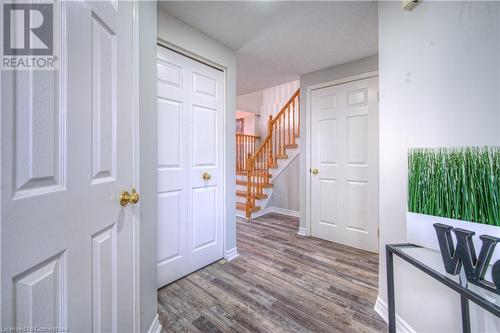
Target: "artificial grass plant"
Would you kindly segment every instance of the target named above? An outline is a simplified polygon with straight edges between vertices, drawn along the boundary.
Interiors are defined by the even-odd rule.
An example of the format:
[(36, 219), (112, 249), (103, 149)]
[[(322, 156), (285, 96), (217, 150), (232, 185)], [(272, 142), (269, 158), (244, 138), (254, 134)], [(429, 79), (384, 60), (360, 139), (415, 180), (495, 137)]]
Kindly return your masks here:
[(408, 208), (410, 212), (425, 214), (491, 225), (500, 226), (500, 147), (469, 147), (461, 148), (413, 149), (409, 150), (408, 171)]

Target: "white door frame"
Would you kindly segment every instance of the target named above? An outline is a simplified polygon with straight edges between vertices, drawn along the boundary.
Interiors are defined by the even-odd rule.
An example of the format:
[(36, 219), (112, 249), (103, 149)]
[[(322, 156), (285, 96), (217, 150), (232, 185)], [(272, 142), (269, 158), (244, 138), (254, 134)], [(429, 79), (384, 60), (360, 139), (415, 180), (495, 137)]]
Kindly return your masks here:
[[(133, 38), (133, 98), (132, 112), (133, 116), (132, 127), (133, 136), (132, 171), (132, 183), (140, 194), (141, 193), (140, 178), (140, 139), (139, 130), (140, 108), (140, 96), (139, 92), (140, 70), (139, 57), (140, 59), (139, 36), (139, 0), (134, 0), (133, 7), (133, 30), (132, 34)], [(133, 218), (133, 288), (133, 332), (139, 333), (141, 330), (140, 288), (141, 290), (140, 278), (140, 202), (134, 207)]]
[[(1, 242), (2, 236), (2, 216), (1, 207), (2, 205), (0, 203), (0, 295), (2, 295), (2, 279), (1, 281), (2, 271), (1, 269), (2, 265), (2, 240)], [(0, 104), (1, 106), (2, 92), (2, 71), (0, 71)], [(2, 318), (3, 308), (1, 302), (0, 303), (0, 323), (3, 323)], [(2, 174), (2, 155), (0, 152), (0, 178)], [(0, 114), (0, 139), (2, 136), (2, 118)], [(0, 199), (2, 196), (2, 187), (4, 186), (0, 186)]]
[[(311, 123), (312, 101), (311, 99), (312, 93), (315, 90), (348, 83), (362, 80), (377, 77), (379, 76), (378, 70), (357, 75), (351, 76), (336, 80), (312, 85), (306, 87), (306, 124), (305, 128), (306, 134), (306, 140), (305, 144), (306, 150), (306, 225), (305, 236), (311, 236), (311, 175), (309, 171), (311, 168), (311, 132), (312, 134)], [(377, 217), (378, 225), (380, 220)]]
[[(162, 39), (158, 37), (157, 44), (194, 60), (214, 68), (223, 72), (224, 76), (224, 85), (223, 112), (223, 123), (224, 125), (222, 129), (223, 133), (223, 142), (226, 143), (226, 129), (227, 119), (226, 108), (227, 86), (227, 69), (225, 66), (221, 65), (216, 62), (206, 58), (201, 55), (194, 53)], [(227, 189), (226, 169), (227, 153), (226, 145), (222, 144), (223, 148), (222, 174), (224, 175), (222, 182), (223, 200), (222, 206), (223, 212), (223, 257), (226, 257), (226, 247), (227, 209), (226, 199)]]

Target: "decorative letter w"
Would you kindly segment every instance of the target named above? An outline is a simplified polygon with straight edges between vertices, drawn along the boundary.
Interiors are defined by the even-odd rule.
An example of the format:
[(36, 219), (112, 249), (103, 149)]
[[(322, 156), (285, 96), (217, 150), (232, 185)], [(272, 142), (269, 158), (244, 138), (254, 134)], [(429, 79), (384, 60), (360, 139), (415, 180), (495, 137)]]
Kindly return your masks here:
[[(457, 228), (442, 224), (434, 224), (446, 272), (453, 275), (458, 275), (463, 265), (467, 281), (496, 293), (500, 295), (500, 260), (493, 265), (492, 272), (492, 282), (485, 280), (484, 277), (495, 248), (496, 244), (500, 242), (500, 238), (487, 235), (481, 235), (482, 245), (478, 259), (471, 239), (475, 232)], [(451, 234), (451, 229), (455, 233), (457, 240), (457, 244), (455, 248)]]

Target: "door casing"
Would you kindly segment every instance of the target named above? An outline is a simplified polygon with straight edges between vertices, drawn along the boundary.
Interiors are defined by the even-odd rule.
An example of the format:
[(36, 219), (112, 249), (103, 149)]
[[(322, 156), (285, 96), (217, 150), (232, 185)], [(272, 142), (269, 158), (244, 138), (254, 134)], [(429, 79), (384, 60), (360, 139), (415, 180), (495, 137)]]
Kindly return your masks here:
[[(133, 7), (132, 46), (133, 44), (133, 71), (132, 75), (133, 79), (132, 114), (133, 118), (132, 123), (133, 140), (132, 167), (132, 182), (139, 193), (141, 193), (140, 178), (140, 158), (139, 149), (140, 145), (139, 126), (140, 113), (139, 92), (139, 86), (140, 72), (139, 59), (141, 51), (139, 47), (139, 1), (134, 0)], [(133, 331), (137, 333), (141, 332), (140, 321), (141, 308), (140, 305), (140, 266), (140, 212), (140, 204), (138, 204), (134, 211), (133, 218), (133, 297)]]
[(312, 91), (315, 90), (348, 83), (366, 79), (378, 77), (378, 71), (373, 71), (336, 80), (309, 86), (306, 87), (306, 100), (305, 125), (305, 130), (306, 134), (305, 136), (306, 158), (306, 170), (304, 171), (306, 175), (306, 231), (299, 231), (300, 235), (311, 236), (311, 179), (309, 171), (311, 168), (311, 139), (312, 131), (311, 127), (312, 123), (311, 119), (312, 105)]

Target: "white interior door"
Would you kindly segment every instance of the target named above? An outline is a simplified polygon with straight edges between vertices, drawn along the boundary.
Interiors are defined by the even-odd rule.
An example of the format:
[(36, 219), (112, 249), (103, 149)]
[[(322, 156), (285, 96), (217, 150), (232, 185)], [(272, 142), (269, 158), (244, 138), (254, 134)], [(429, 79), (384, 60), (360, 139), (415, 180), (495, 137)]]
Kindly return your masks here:
[(314, 90), (311, 95), (311, 170), (316, 172), (311, 172), (311, 235), (320, 238), (373, 252), (378, 252), (378, 77)]
[[(216, 69), (163, 47), (159, 47), (157, 63), (158, 79), (158, 256), (158, 288), (165, 285), (223, 257), (223, 124), (224, 76), (222, 71)], [(204, 175), (211, 179), (204, 179)]]
[(41, 327), (66, 329), (71, 332), (127, 332), (133, 329), (133, 206), (121, 207), (118, 198), (121, 191), (132, 188), (132, 101), (133, 91), (132, 68), (132, 3), (113, 1), (100, 2), (81, 1), (77, 2), (54, 2), (54, 17), (57, 22), (54, 38), (58, 43), (59, 71), (11, 71), (2, 73), (2, 159), (1, 218), (2, 228), (1, 251), (1, 327)]

